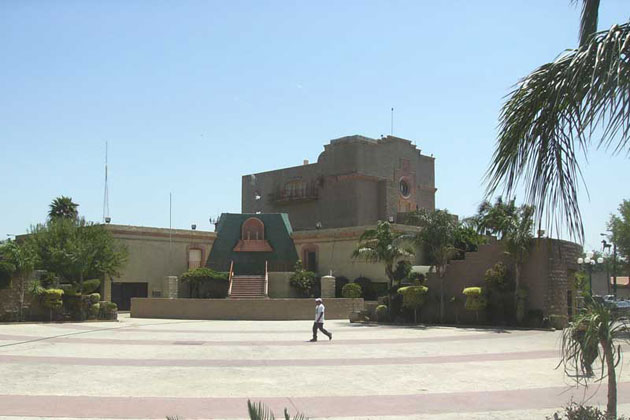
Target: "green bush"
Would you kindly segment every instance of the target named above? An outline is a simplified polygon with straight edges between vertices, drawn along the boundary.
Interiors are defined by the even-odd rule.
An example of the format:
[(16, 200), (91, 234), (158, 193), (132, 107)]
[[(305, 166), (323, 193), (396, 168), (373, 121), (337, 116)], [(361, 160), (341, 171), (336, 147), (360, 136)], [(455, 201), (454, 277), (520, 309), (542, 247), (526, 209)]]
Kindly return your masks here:
[(99, 289), (101, 283), (101, 279), (90, 279), (83, 282), (83, 286), (81, 292), (83, 294), (90, 294), (94, 292)]
[(297, 289), (303, 297), (307, 297), (311, 296), (315, 283), (316, 277), (315, 272), (307, 271), (303, 268), (301, 260), (298, 260), (295, 265), (294, 272), (291, 276), (289, 280), (291, 286)]
[(101, 301), (99, 304), (99, 310), (98, 319), (116, 319), (117, 315), (117, 306), (115, 303), (107, 301)]
[(189, 285), (190, 297), (197, 298), (226, 298), (228, 293), (229, 283), (228, 273), (218, 272), (206, 267), (195, 268), (184, 273), (180, 277), (180, 281)]
[(335, 278), (335, 297), (339, 298), (342, 297), (342, 287), (349, 283), (349, 279), (343, 276), (340, 276)]
[(386, 322), (388, 319), (388, 307), (385, 305), (378, 305), (375, 310), (375, 312), (376, 318), (378, 322)]
[(94, 304), (98, 303), (100, 301), (101, 297), (102, 296), (98, 293), (92, 293), (89, 295), (90, 301), (93, 305)]
[(89, 318), (92, 319), (96, 319), (99, 317), (100, 311), (100, 305), (98, 302), (92, 304), (89, 309)]
[(60, 289), (44, 289), (41, 293), (41, 301), (43, 306), (48, 309), (52, 310), (56, 310), (61, 308), (63, 304), (62, 298), (64, 291)]
[(360, 298), (362, 294), (361, 286), (359, 284), (353, 283), (349, 283), (342, 287), (342, 297), (345, 298)]

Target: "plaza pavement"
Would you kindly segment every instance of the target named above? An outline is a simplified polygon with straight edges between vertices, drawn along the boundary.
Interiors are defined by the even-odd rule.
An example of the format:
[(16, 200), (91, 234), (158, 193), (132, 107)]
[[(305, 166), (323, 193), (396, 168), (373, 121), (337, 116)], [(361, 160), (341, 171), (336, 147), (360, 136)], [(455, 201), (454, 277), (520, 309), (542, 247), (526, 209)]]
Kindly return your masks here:
[[(80, 418), (165, 419), (168, 414), (183, 419), (208, 418), (247, 418), (247, 398), (268, 404), (278, 417), (286, 406), (292, 414), (299, 411), (310, 417), (347, 418), (508, 419), (543, 419), (570, 400), (581, 401), (588, 398), (588, 404), (605, 404), (606, 384), (594, 384), (586, 390), (573, 387), (573, 382), (558, 369), (560, 332), (453, 328), (449, 327), (404, 327), (350, 324), (346, 321), (328, 321), (325, 327), (335, 334), (332, 342), (321, 336), (318, 343), (308, 343), (312, 323), (305, 321), (208, 321), (137, 319), (121, 314), (119, 322), (100, 322), (76, 324), (0, 324), (0, 419)], [(618, 392), (620, 414), (630, 414), (630, 363), (624, 359)]]

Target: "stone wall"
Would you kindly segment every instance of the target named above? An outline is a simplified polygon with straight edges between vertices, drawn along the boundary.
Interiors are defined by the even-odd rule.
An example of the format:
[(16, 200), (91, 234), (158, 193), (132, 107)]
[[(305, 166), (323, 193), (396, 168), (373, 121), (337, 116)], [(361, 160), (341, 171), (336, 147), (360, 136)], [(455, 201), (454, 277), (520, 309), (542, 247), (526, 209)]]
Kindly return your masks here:
[[(314, 320), (315, 306), (312, 299), (173, 299), (151, 298), (133, 298), (131, 306), (131, 316), (139, 318), (201, 319), (228, 320)], [(326, 320), (339, 319), (348, 319), (351, 312), (363, 309), (364, 305), (363, 299), (325, 299), (326, 315)]]

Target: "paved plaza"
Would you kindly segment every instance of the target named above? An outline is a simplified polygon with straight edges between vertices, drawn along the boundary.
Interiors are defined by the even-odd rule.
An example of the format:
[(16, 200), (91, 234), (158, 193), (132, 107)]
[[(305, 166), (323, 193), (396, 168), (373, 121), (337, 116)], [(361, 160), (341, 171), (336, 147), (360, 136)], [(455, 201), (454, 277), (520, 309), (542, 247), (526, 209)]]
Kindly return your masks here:
[[(605, 404), (606, 386), (594, 384), (586, 391), (572, 387), (572, 382), (558, 369), (560, 332), (453, 328), (449, 327), (403, 327), (350, 324), (346, 321), (328, 321), (325, 327), (334, 333), (333, 342), (322, 336), (318, 343), (308, 343), (312, 323), (305, 321), (209, 321), (137, 319), (121, 314), (119, 322), (100, 322), (76, 324), (42, 324), (0, 325), (0, 419), (33, 418), (88, 418), (165, 419), (168, 414), (183, 419), (210, 418), (247, 418), (247, 398), (268, 404), (278, 417), (286, 406), (292, 414), (299, 410), (310, 417), (344, 418), (511, 419), (543, 419), (572, 398), (578, 402), (590, 397), (589, 404)], [(620, 414), (630, 414), (630, 362), (624, 360), (618, 391)]]

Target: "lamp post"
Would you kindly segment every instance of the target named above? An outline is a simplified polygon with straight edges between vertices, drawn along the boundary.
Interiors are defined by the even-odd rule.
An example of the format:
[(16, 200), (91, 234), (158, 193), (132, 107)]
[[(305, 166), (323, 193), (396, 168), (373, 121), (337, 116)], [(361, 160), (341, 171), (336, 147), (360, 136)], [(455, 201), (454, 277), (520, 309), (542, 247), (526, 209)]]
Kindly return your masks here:
[[(612, 242), (613, 250), (613, 294), (616, 300), (617, 296), (617, 286), (616, 263), (617, 255), (616, 250), (616, 241), (614, 237), (614, 232), (610, 231), (611, 235), (608, 235), (604, 233), (600, 233), (601, 236), (607, 236), (610, 241)], [(610, 247), (610, 243), (606, 246)], [(611, 280), (607, 279), (607, 283)]]
[(593, 267), (597, 264), (602, 264), (604, 261), (602, 257), (594, 259), (594, 252), (590, 251), (586, 253), (586, 257), (584, 258), (581, 257), (577, 259), (577, 263), (582, 267), (584, 265), (586, 266), (589, 274), (589, 293), (592, 297), (593, 294), (592, 289), (592, 275)]

